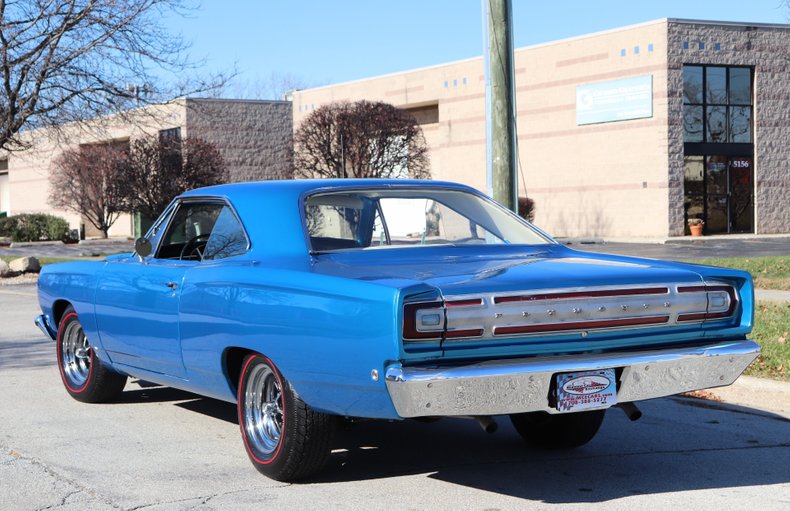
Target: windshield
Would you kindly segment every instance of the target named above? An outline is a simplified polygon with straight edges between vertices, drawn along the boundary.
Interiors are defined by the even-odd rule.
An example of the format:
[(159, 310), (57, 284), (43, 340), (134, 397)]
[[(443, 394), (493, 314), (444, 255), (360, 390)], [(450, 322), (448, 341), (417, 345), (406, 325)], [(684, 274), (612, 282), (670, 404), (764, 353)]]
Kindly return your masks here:
[(308, 197), (305, 202), (305, 220), (313, 252), (322, 252), (349, 249), (368, 249), (426, 245), (513, 244), (548, 244), (550, 240), (494, 203), (468, 192), (453, 190), (432, 189), (388, 190), (361, 190), (320, 193)]

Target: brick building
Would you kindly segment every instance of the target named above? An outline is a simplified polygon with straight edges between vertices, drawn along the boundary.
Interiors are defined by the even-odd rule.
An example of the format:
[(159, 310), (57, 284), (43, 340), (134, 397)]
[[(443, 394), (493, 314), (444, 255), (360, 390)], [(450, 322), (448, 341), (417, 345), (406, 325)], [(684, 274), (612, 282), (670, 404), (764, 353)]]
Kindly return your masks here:
[[(707, 233), (790, 233), (790, 25), (737, 23), (664, 19), (515, 50), (515, 62), (521, 192), (536, 200), (535, 224), (558, 236), (630, 236), (663, 237), (687, 234), (687, 218), (703, 218)], [(483, 58), (476, 58), (447, 64), (295, 92), (293, 96), (294, 126), (320, 105), (339, 100), (382, 100), (411, 111), (421, 124), (429, 145), (433, 178), (463, 182), (485, 191), (485, 96)]]
[[(88, 236), (98, 236), (98, 232), (74, 213), (56, 210), (47, 204), (49, 189), (49, 175), (53, 162), (64, 148), (82, 144), (126, 141), (144, 135), (175, 136), (180, 137), (197, 136), (215, 144), (222, 155), (228, 167), (231, 181), (242, 181), (272, 179), (290, 179), (293, 175), (292, 110), (289, 101), (275, 101), (205, 99), (187, 98), (168, 104), (143, 108), (131, 114), (135, 119), (127, 121), (109, 119), (97, 120), (90, 126), (70, 129), (64, 133), (66, 141), (54, 139), (54, 133), (43, 130), (30, 131), (27, 135), (33, 146), (28, 150), (0, 155), (0, 211), (10, 215), (24, 213), (50, 213), (65, 217), (74, 229), (84, 227)], [(134, 234), (133, 218), (124, 215), (110, 229), (110, 236), (129, 236)]]

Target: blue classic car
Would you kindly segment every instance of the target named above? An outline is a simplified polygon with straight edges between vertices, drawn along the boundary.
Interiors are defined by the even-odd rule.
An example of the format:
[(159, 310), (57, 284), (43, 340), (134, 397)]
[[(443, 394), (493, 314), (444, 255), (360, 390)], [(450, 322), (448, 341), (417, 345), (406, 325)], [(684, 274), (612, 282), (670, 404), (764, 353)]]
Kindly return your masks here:
[(56, 342), (58, 365), (67, 393), (83, 402), (112, 400), (132, 377), (236, 403), (243, 442), (254, 466), (272, 479), (295, 480), (318, 472), (328, 460), (337, 423), (341, 418), (399, 418), (474, 417), (489, 431), (495, 428), (494, 416), (507, 415), (527, 443), (549, 449), (582, 446), (596, 435), (607, 409), (617, 405), (634, 419), (640, 414), (633, 402), (732, 383), (759, 353), (758, 345), (747, 339), (753, 319), (753, 288), (749, 274), (734, 270), (579, 252), (569, 249), (473, 189), (453, 183), (389, 180), (323, 180), (232, 184), (193, 190), (176, 198), (136, 246), (136, 253), (108, 257), (105, 261), (62, 263), (45, 267), (40, 276), (38, 326)]

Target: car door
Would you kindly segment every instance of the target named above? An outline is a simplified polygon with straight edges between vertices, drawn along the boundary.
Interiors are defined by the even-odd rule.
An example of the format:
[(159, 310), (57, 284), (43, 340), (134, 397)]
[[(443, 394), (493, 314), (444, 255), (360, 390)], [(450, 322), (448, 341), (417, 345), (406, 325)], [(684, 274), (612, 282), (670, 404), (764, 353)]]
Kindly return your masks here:
[(108, 261), (96, 292), (96, 316), (102, 344), (113, 362), (173, 377), (185, 378), (185, 370), (181, 353), (179, 325), (179, 304), (184, 277), (186, 270), (200, 264), (210, 234), (223, 203), (204, 199), (178, 201), (148, 235), (154, 249), (153, 255), (142, 260), (138, 256)]

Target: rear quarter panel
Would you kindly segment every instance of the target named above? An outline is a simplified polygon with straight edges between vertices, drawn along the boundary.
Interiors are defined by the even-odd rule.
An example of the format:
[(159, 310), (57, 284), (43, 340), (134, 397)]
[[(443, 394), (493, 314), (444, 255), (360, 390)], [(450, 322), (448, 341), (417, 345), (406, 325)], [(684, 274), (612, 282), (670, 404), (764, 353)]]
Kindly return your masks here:
[[(231, 381), (223, 364), (223, 356), (228, 348), (239, 347), (262, 353), (273, 361), (303, 400), (317, 410), (343, 415), (373, 417), (397, 417), (383, 381), (384, 366), (399, 357), (397, 289), (372, 283), (281, 268), (273, 269), (258, 263), (240, 263), (234, 266), (224, 263), (191, 269), (187, 273), (181, 299), (181, 335), (183, 355), (188, 378), (206, 394), (224, 400), (235, 401), (235, 382)], [(370, 377), (373, 370), (379, 371), (379, 381)]]

